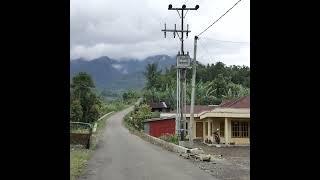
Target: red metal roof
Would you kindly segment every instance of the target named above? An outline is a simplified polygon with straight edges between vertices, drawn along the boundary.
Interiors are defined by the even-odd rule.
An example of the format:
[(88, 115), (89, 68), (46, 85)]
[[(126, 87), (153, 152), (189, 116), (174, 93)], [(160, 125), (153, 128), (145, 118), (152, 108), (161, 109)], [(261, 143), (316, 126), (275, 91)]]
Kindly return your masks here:
[[(216, 108), (216, 107), (231, 108), (250, 108), (250, 96), (246, 96), (231, 100), (226, 100), (222, 102), (219, 106), (199, 105), (195, 105), (194, 108), (194, 113), (197, 114), (198, 114), (205, 111), (210, 111)], [(190, 105), (187, 105), (186, 108), (186, 113), (189, 114), (190, 112)], [(169, 113), (176, 113), (176, 110), (172, 110), (174, 111), (170, 111)]]
[(222, 102), (219, 106), (219, 107), (228, 108), (250, 108), (250, 96), (244, 96), (246, 97), (236, 98), (238, 99), (229, 100)]

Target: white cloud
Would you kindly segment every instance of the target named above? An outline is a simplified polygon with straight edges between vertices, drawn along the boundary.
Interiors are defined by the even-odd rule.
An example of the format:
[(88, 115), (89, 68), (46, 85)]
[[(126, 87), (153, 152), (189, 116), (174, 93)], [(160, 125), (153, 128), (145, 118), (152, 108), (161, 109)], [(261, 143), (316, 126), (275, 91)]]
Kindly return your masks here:
[(120, 64), (112, 64), (112, 67), (118, 70), (120, 70), (124, 67)]
[[(173, 29), (175, 22), (180, 29), (180, 20), (176, 11), (168, 11), (167, 8), (170, 3), (175, 7), (180, 7), (186, 0), (173, 1), (165, 0), (141, 0), (137, 1), (127, 0), (120, 0), (116, 1), (106, 0), (71, 0), (70, 18), (71, 24), (70, 30), (71, 40), (70, 49), (71, 59), (82, 57), (87, 59), (91, 59), (103, 56), (108, 56), (114, 58), (132, 57), (140, 59), (150, 55), (162, 54), (175, 55), (180, 49), (180, 44), (177, 38), (173, 40), (173, 35), (168, 32), (166, 40), (161, 30), (166, 22), (168, 28)], [(204, 44), (208, 52), (204, 56), (208, 58), (197, 58), (202, 62), (206, 63), (207, 59), (218, 59), (227, 64), (244, 64), (249, 65), (250, 60), (249, 53), (250, 44), (240, 43), (219, 42), (211, 39), (216, 39), (234, 41), (250, 41), (250, 0), (242, 1), (216, 24), (207, 31), (200, 37), (199, 44)], [(199, 3), (200, 7), (197, 11), (189, 11), (186, 17), (186, 21), (189, 25), (191, 32), (188, 39), (185, 40), (185, 50), (193, 54), (193, 37), (205, 28), (222, 14), (236, 2), (236, 0), (188, 0), (187, 6), (192, 7)], [(206, 52), (200, 45), (198, 51)]]

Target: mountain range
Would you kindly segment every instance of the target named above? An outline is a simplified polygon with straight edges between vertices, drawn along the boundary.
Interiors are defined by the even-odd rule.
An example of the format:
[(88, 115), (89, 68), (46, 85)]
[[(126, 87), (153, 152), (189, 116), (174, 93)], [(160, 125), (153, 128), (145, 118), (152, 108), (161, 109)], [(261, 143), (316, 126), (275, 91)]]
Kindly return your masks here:
[(71, 78), (75, 75), (80, 72), (85, 72), (89, 74), (93, 79), (95, 83), (97, 89), (101, 91), (103, 90), (114, 91), (122, 91), (128, 89), (142, 89), (144, 86), (146, 81), (143, 72), (145, 71), (147, 64), (156, 63), (160, 69), (165, 69), (165, 68), (175, 64), (176, 61), (175, 58), (167, 55), (156, 55), (154, 56), (150, 56), (146, 58), (141, 60), (135, 59), (112, 59), (106, 56), (103, 56), (95, 59), (89, 60), (81, 59), (75, 59), (70, 61), (70, 76)]

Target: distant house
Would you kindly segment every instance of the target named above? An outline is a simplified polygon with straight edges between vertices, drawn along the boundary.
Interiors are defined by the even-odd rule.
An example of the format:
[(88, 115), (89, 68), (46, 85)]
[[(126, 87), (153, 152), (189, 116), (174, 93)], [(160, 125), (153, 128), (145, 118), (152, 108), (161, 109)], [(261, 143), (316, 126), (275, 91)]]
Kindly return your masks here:
[(147, 104), (151, 107), (151, 111), (154, 112), (169, 112), (170, 110), (170, 109), (165, 102), (161, 101), (162, 102), (152, 102)]
[[(194, 120), (192, 123), (192, 139), (198, 139), (204, 141), (209, 140), (214, 143), (214, 139), (213, 132), (219, 128), (220, 133), (221, 143), (230, 144), (250, 144), (250, 96), (247, 96), (239, 98), (222, 102), (219, 106), (195, 106), (194, 111)], [(175, 118), (175, 110), (167, 113), (161, 113), (159, 117), (171, 117)], [(190, 118), (190, 108), (188, 105), (187, 108), (186, 119), (189, 120)], [(188, 124), (186, 124), (186, 128), (188, 129)]]
[(151, 118), (153, 119), (148, 119), (144, 121), (144, 132), (150, 135), (155, 137), (159, 137), (166, 134), (175, 134), (175, 118)]

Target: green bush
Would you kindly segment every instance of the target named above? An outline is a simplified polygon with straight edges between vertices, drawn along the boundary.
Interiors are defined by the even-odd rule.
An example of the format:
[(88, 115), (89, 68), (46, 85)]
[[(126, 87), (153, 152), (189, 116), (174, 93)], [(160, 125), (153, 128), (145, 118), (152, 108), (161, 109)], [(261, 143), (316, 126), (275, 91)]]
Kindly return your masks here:
[(128, 104), (132, 104), (132, 103), (136, 102), (136, 100), (142, 95), (138, 94), (140, 93), (134, 90), (130, 89), (128, 90), (122, 94), (122, 98), (124, 102), (124, 103)]
[(179, 145), (177, 144), (179, 144), (178, 137), (177, 135), (171, 134), (166, 134), (159, 137), (159, 138), (165, 141)]
[(152, 112), (151, 117), (152, 118), (160, 118), (160, 112)]
[(81, 121), (83, 113), (82, 108), (82, 107), (79, 100), (73, 100), (72, 102), (71, 100), (70, 109), (70, 120), (73, 121)]
[(146, 104), (140, 104), (142, 105), (137, 105), (133, 108), (135, 109), (125, 117), (124, 120), (127, 124), (133, 127), (137, 130), (143, 130), (143, 124), (144, 120), (151, 118), (151, 108)]

